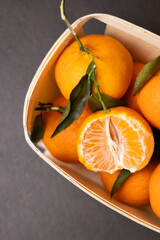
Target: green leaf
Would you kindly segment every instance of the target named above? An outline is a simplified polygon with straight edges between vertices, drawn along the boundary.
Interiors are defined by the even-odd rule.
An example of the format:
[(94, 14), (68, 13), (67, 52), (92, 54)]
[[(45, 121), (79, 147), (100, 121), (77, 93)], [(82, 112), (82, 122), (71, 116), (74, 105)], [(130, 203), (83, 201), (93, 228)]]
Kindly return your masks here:
[(138, 75), (136, 79), (136, 81), (134, 87), (133, 95), (135, 96), (142, 88), (150, 79), (156, 72), (160, 67), (160, 56), (158, 56), (158, 57), (154, 59), (146, 64), (144, 66)]
[(111, 197), (115, 194), (120, 187), (131, 174), (131, 172), (129, 170), (123, 169), (118, 176), (112, 188), (112, 190), (110, 196), (111, 194)]
[(55, 136), (59, 133), (64, 130), (71, 125), (74, 121), (78, 119), (82, 113), (88, 100), (92, 90), (91, 83), (92, 74), (95, 72), (96, 72), (96, 66), (93, 60), (92, 61), (89, 65), (86, 72), (86, 75), (83, 76), (77, 86), (71, 92), (69, 101), (59, 122), (57, 127), (51, 137), (53, 138)]
[(37, 115), (35, 119), (34, 120), (34, 121), (31, 133), (31, 141), (36, 145), (41, 138), (42, 140), (44, 133), (45, 127), (44, 122), (42, 116), (42, 114), (38, 114), (40, 115)]
[[(119, 99), (116, 99), (109, 96), (105, 94), (101, 94), (102, 99), (106, 107), (106, 108), (110, 108), (118, 106), (123, 106), (124, 104), (123, 100)], [(92, 94), (89, 98), (88, 105), (89, 107), (93, 112), (103, 109), (102, 105), (99, 99), (98, 93), (96, 93)]]
[(67, 117), (70, 111), (70, 100), (69, 100), (65, 109), (61, 118), (59, 122), (59, 124)]
[(76, 87), (72, 90), (68, 104), (57, 127), (51, 137), (53, 138), (55, 136), (59, 133), (66, 129), (68, 127), (76, 120), (79, 118), (83, 111), (90, 95), (90, 86), (88, 76), (88, 74), (87, 74), (85, 75), (84, 75)]

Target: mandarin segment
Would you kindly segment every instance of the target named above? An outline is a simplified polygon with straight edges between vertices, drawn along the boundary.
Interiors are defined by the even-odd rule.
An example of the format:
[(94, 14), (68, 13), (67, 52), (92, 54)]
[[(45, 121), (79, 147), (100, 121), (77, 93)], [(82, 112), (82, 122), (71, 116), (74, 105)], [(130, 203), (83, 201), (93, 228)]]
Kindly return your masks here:
[[(130, 54), (126, 48), (119, 42), (115, 39), (111, 37), (102, 35), (90, 35), (80, 38), (80, 39), (85, 48), (101, 59), (94, 58), (97, 68), (97, 80), (100, 86), (101, 92), (115, 98), (121, 98), (125, 93), (131, 81), (133, 67), (133, 63), (132, 58)], [(65, 48), (58, 60), (55, 69), (55, 75), (56, 81), (63, 96), (67, 99), (69, 99), (70, 94), (73, 89), (78, 83), (82, 77), (86, 72), (88, 66), (92, 60), (92, 55), (85, 53), (80, 52), (78, 44), (75, 40), (72, 44)]]
[(111, 173), (115, 172), (116, 170), (125, 168), (133, 172), (140, 170), (146, 166), (150, 160), (153, 153), (154, 147), (154, 139), (152, 131), (149, 125), (145, 119), (139, 114), (135, 111), (129, 108), (125, 107), (116, 107), (111, 109), (106, 113), (100, 111), (90, 115), (82, 124), (80, 128), (78, 142), (78, 154), (80, 162), (89, 169), (93, 171), (105, 171)]

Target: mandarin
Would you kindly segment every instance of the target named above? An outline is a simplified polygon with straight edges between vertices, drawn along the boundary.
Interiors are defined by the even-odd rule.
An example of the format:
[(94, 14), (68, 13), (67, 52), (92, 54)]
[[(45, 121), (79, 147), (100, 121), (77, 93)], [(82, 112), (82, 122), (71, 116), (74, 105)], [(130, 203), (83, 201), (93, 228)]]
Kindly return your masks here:
[(153, 153), (154, 147), (154, 139), (152, 131), (149, 125), (145, 119), (138, 113), (134, 110), (130, 108), (124, 107), (116, 107), (111, 109), (107, 112), (99, 111), (94, 113), (87, 117), (80, 127), (78, 140), (77, 144), (79, 160), (84, 166), (90, 170), (95, 171), (103, 171), (111, 173), (124, 168), (129, 170), (133, 172), (140, 170), (146, 166), (150, 160)]
[(133, 75), (131, 83), (125, 95), (124, 96), (124, 101), (126, 105), (127, 106), (135, 110), (140, 113), (140, 111), (137, 101), (137, 95), (138, 95), (137, 93), (134, 97), (133, 95), (134, 85), (137, 77), (139, 73), (142, 69), (144, 65), (143, 63), (139, 62), (134, 62), (133, 65)]
[[(47, 112), (44, 113), (43, 117), (45, 124), (45, 130), (43, 138), (43, 141), (46, 147), (50, 152), (53, 156), (62, 161), (66, 162), (79, 163), (77, 152), (77, 148), (76, 144), (78, 135), (78, 130), (81, 124), (90, 113), (91, 115), (91, 110), (86, 106), (83, 112), (79, 118), (70, 126), (66, 129), (53, 138), (51, 138), (51, 136), (57, 126), (62, 115), (61, 113), (53, 111)], [(61, 95), (57, 97), (52, 101), (52, 102), (54, 106), (65, 107), (66, 107), (68, 101), (62, 96)]]
[(149, 189), (150, 203), (153, 210), (156, 215), (160, 218), (160, 164), (158, 164), (158, 165), (154, 171), (151, 177), (149, 185)]
[[(131, 55), (128, 51), (120, 42), (113, 38), (108, 36), (102, 35), (88, 35), (81, 38), (80, 39), (85, 48), (89, 49), (88, 50), (99, 58), (93, 57), (97, 67), (97, 80), (100, 86), (101, 92), (115, 98), (121, 98), (125, 93), (131, 81), (133, 68), (133, 63)], [(75, 41), (66, 47), (60, 56), (56, 64), (55, 69), (55, 75), (56, 81), (61, 92), (63, 96), (67, 99), (69, 99), (70, 93), (80, 80), (86, 73), (88, 66), (92, 60), (92, 56), (86, 53), (82, 53), (79, 49), (77, 41)]]
[[(155, 168), (157, 163), (155, 161), (151, 161), (146, 167), (139, 171), (130, 175), (128, 179), (124, 182), (113, 196), (113, 198), (114, 198), (126, 204), (133, 206), (140, 206), (144, 205), (149, 204), (149, 182), (152, 174)], [(118, 171), (112, 174), (104, 172), (101, 172), (100, 175), (103, 183), (108, 193), (111, 193), (112, 188), (120, 172), (119, 169)]]
[(141, 112), (143, 115), (151, 125), (160, 130), (160, 69), (143, 87), (137, 95), (137, 102)]

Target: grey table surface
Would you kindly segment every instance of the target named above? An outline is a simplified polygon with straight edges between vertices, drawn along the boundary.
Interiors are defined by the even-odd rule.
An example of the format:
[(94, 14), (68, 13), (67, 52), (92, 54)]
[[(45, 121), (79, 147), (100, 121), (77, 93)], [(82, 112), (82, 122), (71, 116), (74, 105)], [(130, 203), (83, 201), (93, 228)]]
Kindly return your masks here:
[[(0, 0), (0, 102), (1, 113), (0, 116), (1, 135), (0, 146), (0, 240), (38, 240), (42, 239), (49, 240), (60, 240), (64, 239), (68, 240), (77, 239), (75, 240), (122, 239), (139, 240), (160, 239), (160, 235), (131, 221), (107, 208), (84, 193), (67, 181), (36, 155), (29, 147), (24, 139), (22, 123), (22, 113), (25, 94), (33, 76), (39, 65), (46, 54), (56, 40), (66, 28), (65, 24), (60, 20), (59, 7), (60, 1), (56, 0)], [(91, 13), (107, 13), (121, 18), (143, 27), (155, 33), (160, 35), (160, 1), (158, 0), (111, 0), (73, 0), (67, 0), (67, 14), (71, 22), (83, 15)], [(95, 22), (93, 31), (103, 31)], [(91, 31), (89, 27), (86, 31)]]

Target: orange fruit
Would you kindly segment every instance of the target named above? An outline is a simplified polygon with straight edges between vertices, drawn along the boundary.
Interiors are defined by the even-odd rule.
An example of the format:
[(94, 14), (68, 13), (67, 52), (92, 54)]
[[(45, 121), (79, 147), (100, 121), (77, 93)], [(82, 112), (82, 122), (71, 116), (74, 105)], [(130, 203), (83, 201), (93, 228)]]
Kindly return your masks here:
[(81, 124), (78, 140), (78, 154), (80, 162), (87, 168), (93, 171), (103, 171), (111, 173), (124, 168), (129, 170), (133, 172), (140, 170), (148, 164), (152, 155), (154, 148), (154, 139), (152, 131), (149, 125), (145, 119), (141, 115), (135, 111), (129, 108), (125, 107), (116, 107), (111, 109), (106, 114), (102, 111), (96, 112), (87, 117), (85, 121)]
[[(146, 167), (141, 170), (130, 175), (128, 179), (124, 182), (118, 190), (112, 197), (122, 202), (132, 206), (140, 206), (144, 205), (149, 204), (149, 182), (152, 174), (156, 166), (156, 162), (155, 161), (151, 161)], [(120, 172), (120, 170), (119, 170), (112, 174), (104, 172), (101, 172), (100, 175), (103, 183), (108, 193), (111, 193), (112, 188)]]
[(150, 180), (149, 187), (150, 203), (152, 208), (155, 214), (160, 218), (160, 164), (158, 164), (158, 165), (154, 171), (152, 175)]
[(143, 115), (147, 120), (150, 124), (156, 128), (160, 129), (160, 69), (144, 86), (137, 95), (137, 100), (140, 110)]
[(134, 85), (137, 77), (139, 73), (142, 69), (144, 65), (143, 63), (139, 62), (134, 62), (133, 65), (133, 75), (131, 83), (124, 97), (124, 99), (126, 106), (127, 106), (135, 110), (140, 113), (140, 111), (137, 101), (137, 95), (133, 96)]
[[(131, 81), (132, 76), (133, 64), (132, 57), (128, 51), (120, 42), (113, 38), (108, 36), (100, 35), (88, 35), (81, 38), (80, 39), (83, 45), (90, 51), (101, 59), (94, 58), (97, 68), (97, 80), (100, 86), (101, 92), (107, 94), (112, 97), (117, 98), (121, 98), (125, 93)], [(63, 96), (68, 100), (72, 90), (78, 83), (82, 77), (86, 72), (88, 66), (92, 60), (92, 56), (86, 53), (82, 53), (79, 49), (78, 43), (75, 41), (68, 46), (67, 46), (60, 56), (55, 67), (55, 75), (56, 81)]]
[[(62, 115), (63, 114), (54, 111), (46, 112), (44, 113), (43, 117), (45, 124), (45, 130), (43, 138), (43, 141), (46, 147), (50, 152), (53, 156), (62, 161), (66, 162), (79, 163), (76, 144), (78, 135), (78, 130), (81, 124), (90, 113), (91, 115), (91, 110), (86, 106), (83, 112), (79, 118), (73, 124), (53, 138), (51, 138), (51, 136), (57, 126)], [(52, 103), (56, 106), (66, 107), (68, 101), (62, 96), (59, 96), (53, 100)]]

